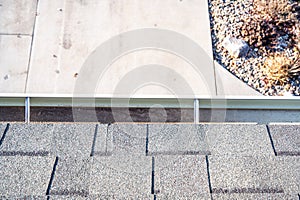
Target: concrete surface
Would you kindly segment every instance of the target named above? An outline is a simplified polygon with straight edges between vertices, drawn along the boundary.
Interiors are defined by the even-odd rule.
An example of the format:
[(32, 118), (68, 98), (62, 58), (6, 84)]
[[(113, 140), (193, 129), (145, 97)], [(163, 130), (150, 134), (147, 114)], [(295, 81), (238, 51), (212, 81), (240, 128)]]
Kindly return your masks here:
[[(92, 52), (97, 47), (107, 40), (114, 36), (127, 31), (143, 28), (154, 28), (165, 29), (175, 31), (185, 35), (194, 40), (204, 49), (210, 59), (212, 58), (211, 42), (207, 2), (203, 0), (199, 1), (177, 1), (167, 0), (162, 2), (157, 0), (153, 2), (142, 0), (132, 0), (112, 1), (108, 0), (98, 1), (74, 1), (46, 0), (39, 2), (34, 41), (33, 46), (32, 61), (30, 67), (28, 83), (26, 91), (32, 93), (53, 93), (72, 94), (78, 77), (83, 73), (81, 68), (87, 58)], [(139, 66), (151, 63), (156, 63), (167, 66), (183, 76), (187, 82), (194, 80), (189, 84), (199, 93), (209, 95), (215, 91), (207, 91), (206, 84), (210, 84), (214, 85), (214, 75), (213, 63), (209, 59), (210, 66), (203, 66), (203, 74), (209, 74), (209, 83), (203, 82), (203, 77), (193, 76), (193, 67), (186, 63), (176, 56), (155, 50), (156, 51), (141, 52), (133, 53), (118, 60), (108, 68), (103, 77), (97, 77), (99, 84), (89, 86), (95, 89), (95, 94), (107, 94), (112, 95), (116, 86), (125, 75)], [(144, 95), (149, 94), (154, 95), (165, 94), (169, 94), (169, 91), (162, 88), (158, 89), (155, 85), (151, 87), (143, 89), (139, 88), (139, 93)], [(171, 87), (179, 85), (170, 81), (168, 83)], [(136, 78), (147, 75), (143, 73), (138, 75)], [(42, 70), (40, 65), (41, 61), (44, 63)], [(197, 87), (193, 86), (195, 80), (197, 83)], [(164, 74), (164, 79), (168, 75), (173, 74)], [(96, 73), (96, 68), (91, 75)], [(50, 31), (48, 27), (52, 27)]]
[(242, 96), (263, 96), (263, 95), (252, 88), (242, 81), (236, 77), (223, 67), (216, 61), (214, 61), (214, 63), (216, 74), (216, 80), (217, 94), (224, 97), (229, 96), (241, 95)]
[(0, 3), (0, 35), (3, 34), (21, 34), (32, 35), (35, 18), (36, 14), (37, 0), (28, 1), (24, 0), (17, 1), (1, 0)]
[[(22, 36), (12, 35), (0, 35), (0, 56), (1, 54), (0, 61), (0, 86), (1, 84), (0, 91), (2, 93), (24, 93), (25, 91), (26, 82), (28, 70), (28, 66), (29, 58), (30, 54), (31, 36), (26, 36), (20, 35)], [(0, 12), (2, 15), (1, 11)]]
[[(39, 1), (19, 1), (11, 3), (6, 0), (1, 0), (0, 5), (0, 32), (1, 40), (0, 52), (3, 56), (0, 60), (0, 75), (1, 93), (64, 94), (68, 95), (73, 94), (76, 84), (87, 84), (91, 94), (114, 96), (119, 95), (131, 96), (135, 95), (153, 97), (164, 95), (192, 95), (218, 96), (239, 95), (262, 96), (243, 83), (217, 64), (213, 62), (213, 58), (208, 9), (207, 1), (201, 0), (179, 1), (168, 0), (162, 1), (156, 0), (152, 2), (145, 0), (128, 0), (114, 1), (106, 0), (98, 1), (94, 0), (90, 1), (47, 0)], [(89, 72), (84, 71), (82, 66), (90, 54), (99, 46), (112, 37), (125, 32), (144, 28), (149, 28), (170, 30), (184, 35), (194, 41), (202, 48), (200, 69), (199, 73), (192, 65), (190, 59), (185, 60), (174, 52), (168, 52), (155, 49), (143, 49), (123, 55), (112, 61), (102, 74), (98, 71), (96, 66)], [(162, 66), (159, 74), (152, 67), (142, 71), (140, 67), (149, 64), (165, 66), (169, 69), (164, 71)], [(132, 83), (121, 92), (117, 90), (129, 76)], [(89, 74), (90, 82), (80, 83), (80, 77), (84, 74)], [(156, 82), (162, 84), (135, 84), (137, 81)], [(120, 44), (124, 42), (120, 38)], [(173, 41), (174, 45), (179, 41)], [(141, 81), (140, 77), (144, 77)]]

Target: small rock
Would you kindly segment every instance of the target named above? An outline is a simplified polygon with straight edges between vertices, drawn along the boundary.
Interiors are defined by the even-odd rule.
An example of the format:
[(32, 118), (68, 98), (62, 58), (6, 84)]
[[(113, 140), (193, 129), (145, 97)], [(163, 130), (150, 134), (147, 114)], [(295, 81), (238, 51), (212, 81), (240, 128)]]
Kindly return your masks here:
[(248, 45), (244, 40), (235, 38), (233, 37), (226, 37), (223, 41), (223, 43), (222, 44), (225, 49), (228, 50), (229, 54), (234, 57), (236, 58), (241, 57), (245, 57), (249, 50), (249, 46)]

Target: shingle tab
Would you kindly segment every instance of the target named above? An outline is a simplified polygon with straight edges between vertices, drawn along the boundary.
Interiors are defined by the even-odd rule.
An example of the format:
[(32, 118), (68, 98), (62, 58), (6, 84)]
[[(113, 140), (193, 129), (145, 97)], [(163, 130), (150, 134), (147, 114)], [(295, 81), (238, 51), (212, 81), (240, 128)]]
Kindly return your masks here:
[(294, 194), (295, 194), (299, 193), (300, 189), (300, 157), (296, 156), (286, 156), (282, 157), (275, 157), (277, 158), (277, 162), (279, 166), (277, 169), (278, 171), (279, 169), (282, 175), (280, 179), (280, 180), (283, 184), (284, 189), (285, 193)]
[(209, 167), (211, 184), (213, 193), (280, 193), (284, 193), (284, 186), (282, 180), (284, 177), (287, 169), (280, 167), (279, 161), (276, 157), (268, 156), (251, 157), (251, 156), (244, 157), (238, 156), (209, 156)]
[(96, 124), (55, 124), (54, 127), (54, 150), (56, 154), (60, 157), (67, 157), (71, 156), (76, 157), (86, 157), (90, 155), (92, 150), (93, 142), (96, 129)]
[(90, 186), (89, 190), (91, 195), (123, 196), (124, 194), (124, 197), (128, 196), (129, 197), (133, 195), (140, 196), (146, 196), (151, 195), (151, 171), (152, 167), (151, 162), (151, 157), (148, 157), (140, 155), (125, 154), (123, 155), (103, 157), (94, 156), (93, 161), (90, 177)]
[(167, 199), (176, 200), (211, 200), (211, 198), (210, 194), (182, 194), (176, 193), (178, 194), (168, 195), (160, 195), (162, 194), (156, 195), (156, 200), (169, 200)]
[(53, 181), (50, 192), (50, 195), (64, 195), (62, 196), (71, 195), (76, 195), (84, 197), (88, 196), (89, 192), (88, 190), (89, 184), (90, 164), (91, 158), (87, 157), (88, 158), (70, 157), (59, 158), (57, 164)]
[(49, 124), (30, 124), (12, 123), (9, 127), (8, 131), (5, 136), (2, 144), (0, 147), (0, 155), (7, 155), (12, 156), (16, 155), (39, 156), (46, 156), (50, 154), (53, 149), (52, 148), (53, 129), (53, 125)]
[(175, 197), (179, 195), (186, 196), (186, 195), (195, 196), (200, 196), (204, 194), (209, 194), (209, 188), (207, 171), (205, 157), (203, 156), (187, 155), (182, 156), (157, 156), (154, 160), (155, 164), (154, 173), (154, 192), (159, 195), (165, 195), (171, 197), (171, 196)]
[[(145, 155), (146, 149), (146, 141), (147, 125), (145, 124), (112, 124), (108, 126), (108, 127), (106, 139), (106, 147), (113, 155), (117, 155), (125, 153)], [(98, 138), (97, 137), (96, 145), (97, 149), (94, 150), (97, 151), (100, 149)]]
[(265, 125), (247, 124), (210, 124), (212, 125), (207, 125), (206, 130), (208, 141), (210, 151), (212, 155), (231, 155), (244, 156), (267, 155), (274, 155), (272, 147), (268, 134), (267, 129)]
[(7, 126), (7, 124), (5, 123), (0, 123), (0, 147), (1, 149), (1, 144), (3, 141), (1, 140), (5, 140), (4, 139), (5, 134), (4, 133)]
[(28, 199), (33, 200), (46, 200), (47, 198), (47, 196), (46, 195), (42, 196), (27, 195), (23, 196), (25, 195), (20, 195), (2, 196), (0, 194), (0, 199), (3, 200), (28, 200)]
[(242, 200), (267, 200), (265, 199), (272, 200), (299, 200), (299, 198), (297, 194), (276, 194), (263, 193), (259, 194), (213, 194), (213, 199), (216, 200), (231, 200), (235, 199)]
[(51, 175), (52, 170), (54, 162), (54, 157), (24, 157), (16, 156), (12, 157), (0, 156), (0, 194), (4, 196), (25, 196), (29, 195), (40, 196), (45, 195)]
[(97, 127), (97, 132), (94, 139), (93, 150), (92, 154), (95, 155), (107, 155), (111, 154), (112, 148), (112, 139), (108, 137), (107, 131), (108, 125), (106, 124), (98, 124)]
[(74, 195), (70, 196), (60, 196), (54, 195), (49, 198), (52, 200), (52, 199), (55, 200), (97, 200), (95, 199), (104, 200), (119, 199), (134, 200), (138, 199), (147, 200), (152, 200), (154, 199), (153, 195), (138, 195), (126, 193), (125, 194), (115, 195), (90, 195), (86, 197), (78, 196)]
[(300, 156), (300, 125), (269, 125), (269, 128), (272, 139), (277, 155), (295, 155)]
[(150, 124), (148, 128), (149, 133), (148, 138), (149, 143), (148, 146), (148, 153), (151, 155), (172, 155), (193, 154), (208, 154), (207, 144), (205, 134), (205, 130), (203, 125), (185, 124)]

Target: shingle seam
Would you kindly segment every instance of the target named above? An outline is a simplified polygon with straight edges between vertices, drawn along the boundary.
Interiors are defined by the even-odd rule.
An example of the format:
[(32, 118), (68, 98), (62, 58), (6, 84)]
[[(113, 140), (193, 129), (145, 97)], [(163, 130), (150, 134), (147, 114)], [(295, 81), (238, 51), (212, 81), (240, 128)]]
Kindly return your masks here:
[(30, 152), (18, 151), (1, 151), (0, 154), (0, 156), (33, 156), (31, 157), (35, 156), (39, 156), (44, 157), (50, 155), (50, 152), (48, 151), (34, 151)]
[(300, 156), (300, 152), (298, 151), (278, 151), (277, 154), (279, 156)]
[(160, 151), (158, 152), (152, 152), (147, 154), (153, 156), (160, 155), (211, 155), (211, 152), (209, 151)]
[(151, 182), (151, 194), (155, 194), (156, 193), (155, 188), (155, 181), (154, 183), (155, 179), (155, 159), (156, 158), (152, 157), (152, 167)]
[(110, 122), (107, 126), (106, 132), (106, 136), (105, 147), (105, 154), (108, 153), (108, 147), (107, 149), (108, 144), (109, 130), (109, 126), (111, 126), (111, 124)]
[(94, 136), (91, 150), (91, 154), (90, 155), (91, 157), (94, 156), (95, 150), (94, 151), (95, 147), (96, 141), (98, 129), (98, 123), (95, 128)]
[[(209, 160), (207, 154), (205, 157), (206, 161), (207, 175), (209, 190), (210, 194), (212, 194), (212, 188), (210, 175), (209, 164)], [(212, 196), (211, 197), (212, 199)]]
[(212, 193), (222, 194), (226, 194), (243, 193), (267, 193), (271, 194), (278, 193), (284, 193), (284, 190), (281, 188), (237, 188), (229, 189), (217, 188), (213, 188), (212, 191)]
[(54, 178), (56, 169), (58, 162), (59, 158), (57, 157), (56, 157), (53, 167), (51, 174), (51, 175), (48, 185), (46, 193), (46, 195), (50, 195), (50, 192)]
[(274, 152), (275, 156), (277, 156), (277, 154), (273, 140), (271, 134), (270, 130), (268, 125), (266, 125), (267, 130), (268, 134), (271, 144), (272, 148)]
[(111, 156), (114, 154), (112, 152), (108, 152), (94, 151), (93, 156)]
[(50, 195), (66, 196), (70, 196), (74, 195), (76, 196), (87, 197), (89, 196), (89, 192), (83, 189), (84, 190), (72, 190), (65, 189), (61, 190), (54, 190), (53, 192), (53, 189), (50, 193)]
[(10, 125), (9, 122), (6, 126), (6, 127), (1, 137), (0, 142), (0, 148), (2, 144), (9, 129)]
[(145, 153), (147, 157), (149, 152), (148, 145), (149, 147), (149, 124), (147, 124), (146, 127), (146, 142)]

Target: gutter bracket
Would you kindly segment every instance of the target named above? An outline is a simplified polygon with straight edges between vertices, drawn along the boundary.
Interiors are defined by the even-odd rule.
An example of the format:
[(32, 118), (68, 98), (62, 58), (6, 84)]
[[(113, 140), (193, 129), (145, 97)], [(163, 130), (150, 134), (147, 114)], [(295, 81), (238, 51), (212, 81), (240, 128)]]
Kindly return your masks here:
[(200, 102), (199, 99), (194, 99), (194, 123), (196, 124), (200, 122), (199, 109), (200, 108), (199, 105)]
[(28, 123), (26, 124), (30, 123), (30, 97), (26, 97), (25, 100), (25, 123)]

